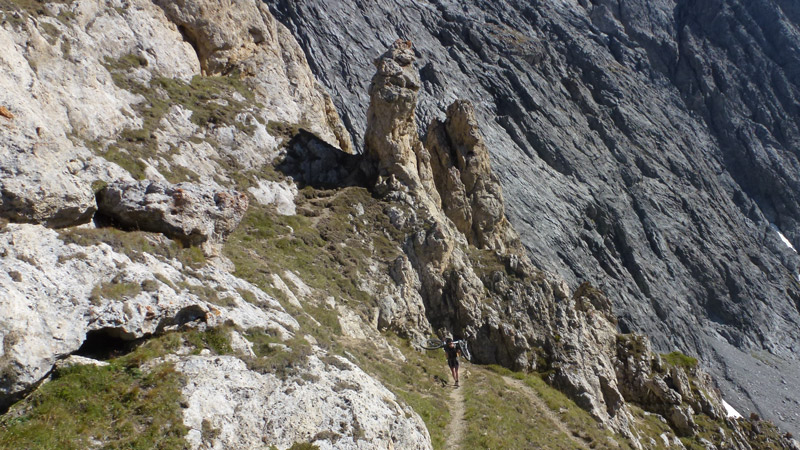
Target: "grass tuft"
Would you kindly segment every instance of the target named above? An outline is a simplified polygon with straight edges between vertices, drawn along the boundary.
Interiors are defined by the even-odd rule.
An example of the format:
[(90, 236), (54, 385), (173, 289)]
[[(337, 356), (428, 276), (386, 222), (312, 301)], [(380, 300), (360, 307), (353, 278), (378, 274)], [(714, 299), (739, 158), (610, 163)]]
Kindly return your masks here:
[(113, 300), (121, 300), (125, 298), (130, 298), (135, 297), (142, 291), (142, 287), (139, 283), (119, 282), (113, 280), (110, 282), (102, 283), (94, 287), (89, 298), (92, 304), (97, 305), (102, 304), (102, 299)]
[(204, 253), (199, 247), (187, 247), (177, 240), (171, 240), (158, 233), (135, 231), (128, 232), (109, 227), (91, 229), (81, 228), (67, 228), (58, 230), (60, 239), (67, 244), (75, 244), (86, 247), (103, 243), (112, 247), (115, 251), (125, 254), (133, 260), (139, 262), (143, 262), (145, 253), (167, 259), (178, 260), (184, 267), (195, 268), (202, 267), (207, 262)]
[(678, 351), (675, 351), (670, 353), (661, 355), (664, 362), (670, 366), (674, 366), (681, 367), (687, 369), (691, 369), (696, 368), (698, 364), (698, 360), (695, 358), (684, 354)]

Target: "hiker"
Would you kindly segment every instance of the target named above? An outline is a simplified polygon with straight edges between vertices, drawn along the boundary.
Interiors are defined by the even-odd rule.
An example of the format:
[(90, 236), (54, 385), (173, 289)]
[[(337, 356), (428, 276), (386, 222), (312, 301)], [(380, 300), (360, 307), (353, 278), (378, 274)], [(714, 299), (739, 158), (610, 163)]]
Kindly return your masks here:
[(461, 351), (455, 343), (451, 338), (447, 338), (445, 342), (446, 345), (443, 348), (446, 354), (447, 360), (448, 365), (450, 369), (455, 382), (455, 387), (459, 387), (459, 362), (458, 358), (461, 354)]

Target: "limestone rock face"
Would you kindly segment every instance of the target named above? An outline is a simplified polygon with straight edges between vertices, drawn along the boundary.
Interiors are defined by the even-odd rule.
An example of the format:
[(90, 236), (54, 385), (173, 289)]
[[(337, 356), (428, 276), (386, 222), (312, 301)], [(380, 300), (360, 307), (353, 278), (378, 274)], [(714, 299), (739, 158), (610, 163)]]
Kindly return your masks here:
[(390, 276), (395, 289), (383, 289), (378, 300), (379, 313), (378, 318), (378, 328), (391, 328), (402, 335), (418, 337), (421, 341), (431, 332), (426, 312), (425, 304), (420, 293), (422, 286), (417, 273), (406, 255), (402, 255), (395, 260), (390, 267)]
[[(163, 2), (163, 8), (148, 0), (100, 2), (43, 3), (42, 14), (33, 21), (23, 12), (7, 11), (24, 19), (18, 22), (5, 21), (0, 29), (0, 63), (0, 104), (7, 112), (0, 123), (0, 215), (13, 221), (39, 223), (57, 228), (87, 222), (95, 210), (91, 184), (99, 179), (106, 182), (144, 178), (185, 182), (187, 172), (194, 180), (213, 186), (233, 183), (226, 171), (228, 167), (256, 171), (275, 157), (280, 141), (289, 138), (280, 130), (286, 126), (304, 128), (335, 146), (350, 152), (350, 141), (330, 99), (312, 75), (302, 51), (284, 26), (275, 21), (261, 1), (239, 1), (223, 5), (216, 2)], [(141, 95), (167, 85), (181, 89), (205, 70), (208, 75), (220, 75), (215, 86), (230, 85), (228, 79), (240, 81), (254, 97), (250, 101), (237, 92), (227, 98), (212, 87), (206, 108), (215, 109), (239, 103), (242, 109), (222, 122), (195, 123), (198, 112), (181, 93), (158, 91), (158, 100), (167, 102), (168, 110), (153, 113), (152, 99)]]
[(220, 242), (235, 229), (247, 209), (249, 201), (246, 195), (230, 190), (220, 191), (189, 183), (181, 183), (174, 185), (163, 182), (146, 180), (137, 182), (118, 182), (109, 184), (97, 194), (99, 213), (124, 228), (158, 232), (180, 240), (189, 245), (196, 245), (208, 241)]
[[(273, 299), (254, 286), (210, 265), (206, 266), (193, 276), (182, 272), (180, 263), (141, 253), (141, 260), (116, 252), (106, 244), (84, 246), (64, 243), (57, 232), (38, 225), (9, 224), (0, 233), (0, 256), (3, 262), (0, 276), (0, 336), (0, 407), (5, 407), (41, 380), (52, 368), (56, 360), (79, 350), (90, 331), (99, 331), (109, 336), (129, 340), (143, 337), (189, 323), (215, 326), (229, 321), (245, 329), (257, 326), (273, 329), (278, 336), (287, 336), (298, 327), (297, 322)], [(218, 296), (229, 300), (222, 306), (198, 294), (203, 286), (218, 289)], [(242, 291), (251, 291), (255, 304), (244, 301)], [(114, 286), (126, 288), (123, 294), (115, 293)]]
[(185, 39), (195, 48), (203, 72), (208, 75), (224, 75), (236, 71), (247, 77), (252, 77), (260, 100), (268, 102), (265, 112), (271, 120), (287, 121), (308, 127), (330, 143), (347, 152), (353, 152), (350, 138), (339, 118), (329, 96), (318, 84), (310, 71), (302, 50), (285, 27), (275, 20), (264, 3), (252, 0), (227, 0), (223, 2), (204, 0), (159, 1), (154, 2), (163, 8), (168, 18), (175, 23)]
[(364, 141), (366, 155), (376, 162), (381, 176), (394, 176), (401, 183), (414, 191), (424, 191), (434, 199), (438, 199), (431, 177), (430, 158), (422, 145), (416, 130), (415, 112), (420, 84), (419, 73), (414, 63), (416, 59), (410, 41), (397, 40), (381, 57), (375, 60), (376, 72), (369, 87), (370, 105), (367, 115), (367, 130)]
[(435, 120), (429, 125), (426, 147), (429, 151), (435, 184), (442, 202), (442, 207), (446, 215), (466, 237), (469, 243), (477, 247), (505, 252), (508, 245), (516, 244), (516, 249), (520, 249), (517, 236), (505, 218), (505, 209), (500, 182), (496, 174), (492, 171), (489, 154), (480, 131), (472, 104), (467, 101), (456, 101), (448, 107), (446, 122)]
[[(188, 405), (184, 415), (184, 422), (190, 429), (187, 439), (194, 448), (224, 449), (229, 448), (257, 448), (274, 445), (280, 448), (287, 448), (298, 442), (308, 442), (322, 449), (364, 449), (385, 448), (408, 449), (431, 449), (430, 438), (424, 424), (417, 414), (398, 402), (396, 396), (344, 358), (325, 355), (318, 349), (296, 375), (283, 379), (271, 373), (260, 373), (249, 370), (243, 361), (233, 356), (207, 357), (194, 356), (183, 359), (176, 364), (176, 369), (187, 376), (188, 382), (183, 391)], [(204, 441), (202, 431), (206, 427), (218, 430), (215, 437)]]
[(586, 289), (579, 289), (572, 299), (567, 299), (557, 302), (551, 318), (550, 334), (544, 348), (550, 353), (554, 370), (553, 381), (581, 406), (599, 420), (624, 433), (631, 427), (632, 417), (625, 403), (626, 399), (621, 392), (624, 381), (620, 380), (615, 372), (616, 324), (608, 319), (611, 315), (610, 302), (607, 308), (596, 308), (588, 297), (599, 297), (603, 295), (598, 292), (588, 293)]

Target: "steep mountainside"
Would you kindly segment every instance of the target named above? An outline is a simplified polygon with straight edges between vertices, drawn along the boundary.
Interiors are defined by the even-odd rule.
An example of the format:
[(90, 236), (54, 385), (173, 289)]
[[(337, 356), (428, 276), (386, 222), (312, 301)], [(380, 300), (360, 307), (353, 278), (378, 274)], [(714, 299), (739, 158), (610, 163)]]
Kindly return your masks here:
[[(412, 42), (398, 39), (373, 54), (363, 135), (351, 140), (326, 90), (317, 82), (298, 43), (260, 0), (110, 0), (56, 1), (0, 0), (0, 448), (269, 449), (613, 448), (618, 449), (800, 449), (793, 438), (756, 414), (743, 418), (729, 412), (714, 381), (693, 357), (678, 352), (658, 353), (646, 336), (621, 330), (610, 299), (589, 281), (572, 287), (560, 276), (533, 263), (506, 211), (506, 192), (495, 172), (474, 103), (460, 98), (448, 103), (441, 117), (425, 122), (425, 135), (419, 134), (417, 108), (425, 81)], [(462, 386), (452, 384), (440, 350), (429, 352), (422, 346), (432, 338), (459, 337), (474, 356), (462, 365)]]
[(397, 38), (412, 39), (422, 67), (418, 126), (423, 129), (457, 97), (474, 101), (479, 122), (505, 193), (510, 217), (535, 265), (564, 276), (573, 289), (586, 280), (601, 287), (613, 299), (621, 330), (647, 333), (662, 352), (677, 349), (696, 354), (718, 379), (726, 399), (741, 410), (754, 410), (800, 433), (800, 310), (799, 257), (787, 244), (800, 245), (800, 164), (798, 160), (800, 77), (800, 8), (792, 1), (643, 0), (620, 2), (601, 0), (560, 1), (472, 0), (289, 1), (266, 0), (274, 14), (290, 29), (306, 52), (312, 70), (331, 93), (357, 148), (362, 141), (368, 108), (367, 87), (376, 53)]

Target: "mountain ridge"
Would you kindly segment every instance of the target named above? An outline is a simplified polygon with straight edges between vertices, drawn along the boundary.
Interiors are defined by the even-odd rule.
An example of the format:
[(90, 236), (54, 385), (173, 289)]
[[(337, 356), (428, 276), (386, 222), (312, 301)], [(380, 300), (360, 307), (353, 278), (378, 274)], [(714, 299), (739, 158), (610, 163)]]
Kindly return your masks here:
[[(365, 74), (371, 71), (371, 53), (397, 36), (412, 38), (422, 61), (419, 127), (443, 113), (449, 100), (462, 97), (473, 101), (508, 203), (508, 213), (536, 265), (564, 276), (573, 288), (586, 279), (603, 288), (614, 301), (622, 330), (646, 332), (661, 351), (681, 350), (699, 354), (708, 368), (720, 379), (726, 396), (739, 408), (756, 410), (796, 431), (799, 400), (786, 383), (800, 375), (797, 357), (799, 311), (797, 279), (798, 258), (769, 226), (773, 223), (794, 243), (797, 175), (794, 145), (797, 134), (795, 55), (798, 49), (796, 8), (786, 2), (730, 3), (707, 1), (683, 2), (579, 2), (578, 6), (562, 2), (410, 2), (386, 0), (367, 4), (343, 1), (322, 7), (318, 2), (295, 3), (276, 0), (267, 2), (303, 45), (316, 75), (333, 95), (347, 127), (358, 142), (365, 112)], [(756, 356), (769, 353), (768, 364)]]
[[(240, 0), (223, 5), (207, 0), (172, 1), (0, 3), (0, 36), (12, 44), (0, 48), (3, 118), (0, 190), (1, 303), (0, 314), (0, 444), (12, 447), (210, 447), (429, 448), (442, 446), (451, 409), (440, 381), (447, 377), (443, 362), (417, 347), (423, 338), (453, 334), (466, 338), (475, 354), (475, 383), (466, 383), (464, 446), (521, 447), (545, 443), (569, 446), (569, 434), (590, 446), (623, 448), (720, 446), (746, 449), (761, 445), (796, 448), (797, 443), (757, 416), (738, 420), (727, 417), (719, 392), (694, 358), (678, 353), (658, 354), (644, 336), (619, 332), (609, 297), (587, 282), (573, 289), (558, 275), (542, 271), (531, 262), (506, 214), (505, 200), (476, 108), (467, 100), (450, 101), (443, 119), (430, 120), (426, 137), (417, 131), (416, 113), (426, 75), (410, 42), (397, 39), (376, 54), (363, 154), (353, 154), (330, 99), (311, 74), (302, 51), (260, 1)], [(507, 384), (508, 376), (527, 384), (562, 421), (560, 430), (539, 429), (542, 404), (507, 402), (522, 387)]]

